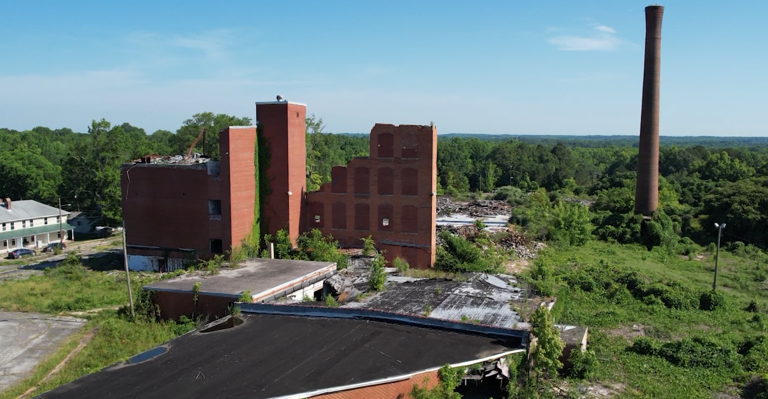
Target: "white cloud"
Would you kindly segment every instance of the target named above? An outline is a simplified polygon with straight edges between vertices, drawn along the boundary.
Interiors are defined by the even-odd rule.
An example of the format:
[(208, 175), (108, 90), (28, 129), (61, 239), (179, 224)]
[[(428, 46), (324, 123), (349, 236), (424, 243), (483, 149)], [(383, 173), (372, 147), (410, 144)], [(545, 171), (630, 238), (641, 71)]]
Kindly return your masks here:
[(596, 28), (595, 29), (599, 31), (611, 33), (616, 33), (616, 30), (608, 26), (602, 25), (598, 25), (594, 27)]
[(592, 28), (582, 34), (560, 35), (548, 38), (547, 42), (555, 46), (558, 50), (567, 51), (617, 51), (626, 42), (619, 38), (615, 29), (605, 25), (599, 24), (593, 24)]

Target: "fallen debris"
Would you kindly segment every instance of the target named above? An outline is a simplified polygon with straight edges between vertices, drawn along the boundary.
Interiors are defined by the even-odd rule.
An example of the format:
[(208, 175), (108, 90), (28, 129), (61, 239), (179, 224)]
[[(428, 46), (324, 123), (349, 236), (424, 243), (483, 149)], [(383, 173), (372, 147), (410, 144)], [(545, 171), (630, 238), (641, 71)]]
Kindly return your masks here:
[(474, 200), (467, 203), (454, 202), (450, 196), (441, 196), (437, 198), (437, 216), (447, 216), (455, 213), (468, 215), (474, 218), (501, 215), (511, 215), (512, 206), (505, 201), (499, 200)]

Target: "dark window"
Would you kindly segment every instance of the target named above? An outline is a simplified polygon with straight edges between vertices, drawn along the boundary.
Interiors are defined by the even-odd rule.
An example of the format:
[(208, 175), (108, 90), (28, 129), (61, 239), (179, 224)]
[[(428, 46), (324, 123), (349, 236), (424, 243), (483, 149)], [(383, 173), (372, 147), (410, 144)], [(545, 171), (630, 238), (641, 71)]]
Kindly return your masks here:
[(418, 135), (415, 133), (409, 133), (402, 136), (402, 158), (418, 158)]
[(6, 223), (2, 223), (2, 231), (6, 231)]
[(378, 168), (378, 195), (390, 195), (394, 194), (393, 188), (394, 184), (394, 174), (392, 168)]
[(11, 240), (11, 245), (14, 246), (16, 245), (16, 240), (14, 239)]
[(48, 223), (48, 219), (46, 216), (44, 219), (44, 225), (47, 225)]
[(346, 218), (347, 220), (346, 212), (347, 206), (343, 203), (337, 202), (332, 205), (332, 229), (346, 230)]
[(355, 205), (355, 230), (370, 230), (370, 208), (369, 204), (365, 203), (359, 203)]
[(221, 200), (208, 200), (209, 215), (221, 215)]
[(56, 218), (56, 223), (60, 223), (61, 219), (60, 215), (59, 217), (58, 215)]
[(332, 189), (332, 193), (347, 193), (347, 167), (332, 167), (332, 183), (331, 187)]
[(10, 230), (14, 230), (15, 228), (15, 224), (16, 223), (12, 222), (10, 224)]
[(384, 133), (379, 135), (378, 136), (378, 151), (377, 155), (381, 158), (393, 158), (394, 136), (390, 133)]
[(370, 194), (370, 175), (369, 168), (365, 167), (357, 167), (354, 171), (354, 194)]
[(407, 205), (402, 207), (401, 222), (402, 232), (409, 233), (418, 233), (418, 219), (417, 206)]
[(393, 231), (393, 206), (390, 204), (378, 204), (378, 217), (377, 215), (378, 222), (378, 231)]
[(418, 195), (418, 170), (413, 168), (406, 168), (401, 170), (401, 195)]
[(210, 242), (210, 252), (215, 254), (219, 254), (223, 253), (223, 244), (221, 239), (211, 239)]
[(26, 221), (22, 221), (22, 228), (26, 228)]
[(34, 220), (30, 220), (29, 223), (30, 221), (30, 227), (34, 227)]

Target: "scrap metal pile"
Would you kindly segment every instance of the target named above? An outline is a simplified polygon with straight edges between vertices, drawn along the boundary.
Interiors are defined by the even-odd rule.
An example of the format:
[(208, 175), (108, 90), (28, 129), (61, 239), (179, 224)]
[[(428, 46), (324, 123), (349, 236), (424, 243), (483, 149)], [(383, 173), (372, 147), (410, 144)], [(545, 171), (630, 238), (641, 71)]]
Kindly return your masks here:
[(507, 215), (511, 214), (512, 208), (510, 204), (505, 201), (499, 200), (474, 200), (467, 203), (454, 202), (449, 196), (441, 196), (437, 198), (437, 216), (448, 216), (452, 214), (460, 214), (467, 215), (471, 217), (479, 217), (499, 215)]

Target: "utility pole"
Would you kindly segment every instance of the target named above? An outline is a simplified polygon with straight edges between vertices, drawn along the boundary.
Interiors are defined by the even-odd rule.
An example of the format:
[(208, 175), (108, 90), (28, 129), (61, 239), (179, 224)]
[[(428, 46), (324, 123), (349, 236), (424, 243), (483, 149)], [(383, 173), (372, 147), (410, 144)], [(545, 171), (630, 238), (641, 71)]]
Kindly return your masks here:
[(714, 224), (718, 231), (717, 245), (716, 256), (715, 269), (713, 287), (713, 291), (716, 291), (718, 270), (719, 254), (720, 247), (722, 228), (723, 230), (726, 226), (725, 222), (721, 224), (715, 223)]
[(60, 229), (59, 233), (60, 239), (60, 246), (59, 248), (63, 251), (64, 248), (63, 245), (64, 238), (63, 233), (62, 209), (61, 202), (61, 198), (59, 196), (58, 200), (59, 216), (58, 218), (59, 220), (59, 225)]
[(124, 258), (124, 262), (129, 299), (130, 310), (132, 319), (135, 320), (134, 307), (133, 303), (131, 286), (130, 279), (127, 254), (126, 233), (125, 224), (123, 220), (122, 239)]

